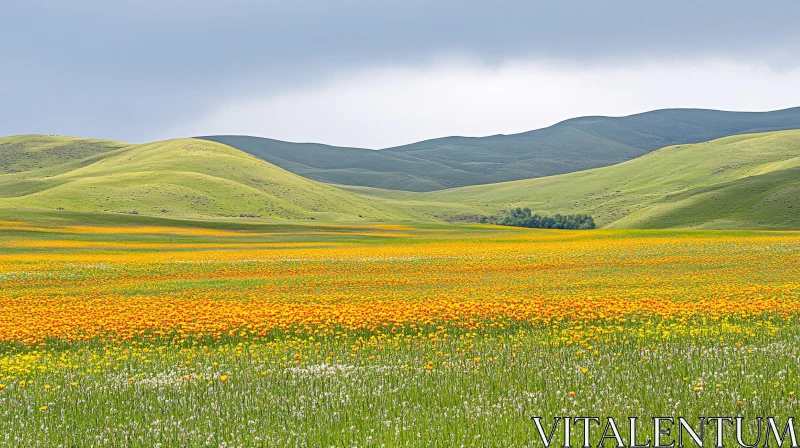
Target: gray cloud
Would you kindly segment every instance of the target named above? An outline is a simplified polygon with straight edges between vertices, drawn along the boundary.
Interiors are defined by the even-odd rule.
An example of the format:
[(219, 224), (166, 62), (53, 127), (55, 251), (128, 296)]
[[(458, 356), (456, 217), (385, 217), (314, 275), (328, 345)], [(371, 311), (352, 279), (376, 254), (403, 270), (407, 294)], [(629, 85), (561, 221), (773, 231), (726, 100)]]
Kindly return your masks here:
[(250, 96), (271, 97), (326, 81), (333, 75), (386, 66), (426, 67), (444, 56), (463, 55), (491, 67), (512, 60), (556, 60), (579, 64), (628, 64), (651, 61), (722, 59), (768, 66), (777, 71), (793, 71), (800, 63), (800, 2), (675, 1), (669, 2), (619, 1), (592, 2), (478, 1), (249, 1), (163, 0), (71, 1), (6, 0), (0, 10), (0, 136), (30, 132), (67, 134), (144, 141), (195, 118), (208, 116), (216, 106)]
[(159, 137), (166, 138), (181, 135), (224, 134), (264, 135), (283, 140), (323, 142), (337, 145), (382, 148), (445, 135), (484, 135), (522, 132), (550, 125), (560, 120), (587, 115), (625, 115), (665, 107), (701, 107), (728, 110), (774, 110), (796, 106), (800, 93), (800, 70), (776, 71), (762, 65), (735, 63), (727, 61), (660, 61), (644, 64), (579, 66), (548, 61), (527, 60), (510, 62), (497, 66), (469, 60), (450, 59), (422, 68), (392, 67), (343, 73), (326, 82), (286, 89), (277, 94), (252, 95), (220, 104), (203, 117), (186, 122)]

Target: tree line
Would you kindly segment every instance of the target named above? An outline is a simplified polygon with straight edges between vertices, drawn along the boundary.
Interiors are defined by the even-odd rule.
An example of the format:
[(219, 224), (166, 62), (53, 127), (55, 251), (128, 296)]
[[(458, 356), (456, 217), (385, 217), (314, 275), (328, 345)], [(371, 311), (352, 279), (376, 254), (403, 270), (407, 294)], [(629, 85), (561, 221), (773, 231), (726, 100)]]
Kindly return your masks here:
[(488, 218), (484, 216), (479, 217), (478, 222), (483, 223), (494, 223), (499, 225), (532, 228), (561, 229), (595, 229), (596, 225), (593, 218), (587, 214), (573, 214), (563, 215), (558, 213), (552, 216), (536, 214), (532, 214), (530, 208), (522, 208), (518, 207), (506, 212), (501, 218)]

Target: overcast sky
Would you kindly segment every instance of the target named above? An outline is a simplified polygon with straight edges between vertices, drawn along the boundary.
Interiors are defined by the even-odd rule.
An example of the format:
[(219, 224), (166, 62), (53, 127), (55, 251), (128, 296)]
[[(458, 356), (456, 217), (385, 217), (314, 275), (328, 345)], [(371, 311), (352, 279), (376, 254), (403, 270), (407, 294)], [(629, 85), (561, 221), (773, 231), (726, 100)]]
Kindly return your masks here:
[(551, 1), (403, 1), (87, 0), (58, 1), (4, 0), (0, 1), (0, 135), (43, 133), (116, 139), (133, 142), (208, 134), (248, 134), (288, 140), (379, 148), (448, 135), (476, 136), (527, 131), (580, 115), (621, 115), (668, 107), (696, 107), (735, 110), (772, 110), (800, 105), (800, 1)]

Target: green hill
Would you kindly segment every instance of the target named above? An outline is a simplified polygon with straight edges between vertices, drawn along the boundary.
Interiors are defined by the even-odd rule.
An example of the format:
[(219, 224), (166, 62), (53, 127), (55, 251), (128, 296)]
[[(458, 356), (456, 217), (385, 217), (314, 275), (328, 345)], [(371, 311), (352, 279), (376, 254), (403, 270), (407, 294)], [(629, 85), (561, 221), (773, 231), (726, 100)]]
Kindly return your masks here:
[(543, 178), (467, 187), (424, 193), (403, 192), (357, 187), (347, 187), (352, 191), (389, 202), (411, 214), (431, 219), (458, 220), (465, 221), (474, 220), (476, 214), (496, 215), (500, 210), (521, 206), (542, 213), (591, 213), (599, 225), (613, 227), (648, 228), (690, 227), (709, 228), (800, 228), (800, 130), (734, 136), (699, 144), (671, 146), (614, 166)]
[(167, 218), (212, 220), (256, 217), (281, 220), (350, 221), (429, 221), (474, 222), (479, 215), (494, 215), (513, 207), (529, 207), (540, 213), (591, 213), (600, 226), (638, 228), (800, 228), (800, 130), (731, 136), (700, 144), (670, 146), (617, 165), (548, 177), (427, 192), (412, 192), (361, 187), (336, 187), (303, 178), (234, 148), (207, 140), (183, 139), (140, 145), (57, 137), (23, 136), (0, 139), (4, 154), (4, 174), (0, 174), (0, 209), (4, 217), (39, 210), (64, 210), (74, 212), (110, 212), (106, 216), (144, 215)]
[(800, 107), (772, 112), (732, 112), (692, 109), (675, 109), (661, 110), (623, 117), (584, 117), (568, 120), (547, 128), (511, 135), (498, 135), (480, 138), (448, 137), (380, 150), (336, 147), (311, 143), (293, 143), (263, 138), (240, 136), (213, 136), (200, 138), (223, 143), (242, 150), (299, 175), (326, 183), (411, 191), (431, 191), (470, 185), (486, 184), (555, 175), (611, 165), (630, 160), (669, 145), (695, 143), (737, 134), (792, 129), (800, 129)]
[(130, 145), (125, 143), (111, 141), (55, 136), (35, 135), (24, 135), (11, 137), (0, 138), (0, 174), (5, 174), (52, 168), (59, 170), (69, 169), (88, 163), (105, 153)]
[[(0, 174), (0, 209), (60, 209), (74, 211), (97, 211), (179, 217), (198, 217), (246, 216), (282, 219), (355, 220), (382, 220), (403, 218), (402, 214), (378, 208), (362, 197), (293, 174), (240, 151), (218, 143), (194, 139), (173, 140), (142, 145), (127, 145), (114, 142), (33, 136), (20, 136), (0, 139), (0, 147), (11, 162), (3, 164), (5, 174)], [(28, 158), (29, 153), (40, 156)]]

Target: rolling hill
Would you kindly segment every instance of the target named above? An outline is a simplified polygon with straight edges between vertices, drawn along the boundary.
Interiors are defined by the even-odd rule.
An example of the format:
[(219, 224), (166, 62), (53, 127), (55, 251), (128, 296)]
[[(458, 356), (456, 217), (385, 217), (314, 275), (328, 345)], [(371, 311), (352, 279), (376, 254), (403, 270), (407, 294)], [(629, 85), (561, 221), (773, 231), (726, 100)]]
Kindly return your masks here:
[(420, 193), (352, 187), (346, 189), (387, 202), (413, 215), (428, 219), (474, 222), (477, 214), (492, 215), (513, 207), (528, 207), (540, 213), (591, 213), (600, 226), (634, 228), (695, 228), (800, 229), (800, 130), (732, 136), (699, 144), (670, 146), (617, 165), (549, 177)]
[(0, 209), (59, 209), (84, 212), (97, 211), (177, 217), (218, 217), (233, 216), (334, 221), (339, 219), (375, 221), (404, 218), (402, 214), (378, 208), (360, 196), (298, 176), (233, 148), (209, 141), (193, 139), (180, 139), (141, 145), (130, 145), (104, 141), (46, 137), (33, 135), (0, 139), (0, 148), (3, 152), (0, 179)]
[(106, 217), (140, 215), (173, 219), (224, 220), (228, 218), (253, 218), (321, 222), (435, 221), (475, 222), (479, 215), (494, 215), (513, 207), (529, 207), (540, 213), (591, 213), (601, 227), (639, 228), (800, 229), (800, 130), (737, 135), (698, 144), (669, 146), (616, 165), (547, 177), (426, 192), (413, 192), (352, 186), (337, 187), (306, 179), (224, 144), (198, 139), (180, 139), (140, 145), (61, 137), (23, 136), (0, 139), (3, 156), (0, 162), (0, 210), (5, 217), (37, 211), (106, 212)]
[(697, 143), (737, 134), (793, 129), (800, 129), (800, 107), (770, 112), (731, 112), (695, 109), (671, 109), (654, 111), (623, 117), (584, 117), (567, 120), (547, 128), (511, 135), (498, 135), (478, 138), (448, 137), (380, 150), (338, 147), (311, 143), (293, 143), (263, 138), (242, 136), (208, 136), (199, 138), (219, 142), (242, 150), (296, 174), (325, 183), (410, 191), (432, 191), (463, 186), (485, 184), (549, 176), (611, 165), (630, 160), (669, 145)]
[(130, 145), (125, 143), (110, 141), (56, 136), (36, 135), (24, 135), (4, 138), (0, 138), (0, 174), (9, 174), (38, 169), (55, 169), (50, 173), (62, 172), (91, 162), (103, 154)]

